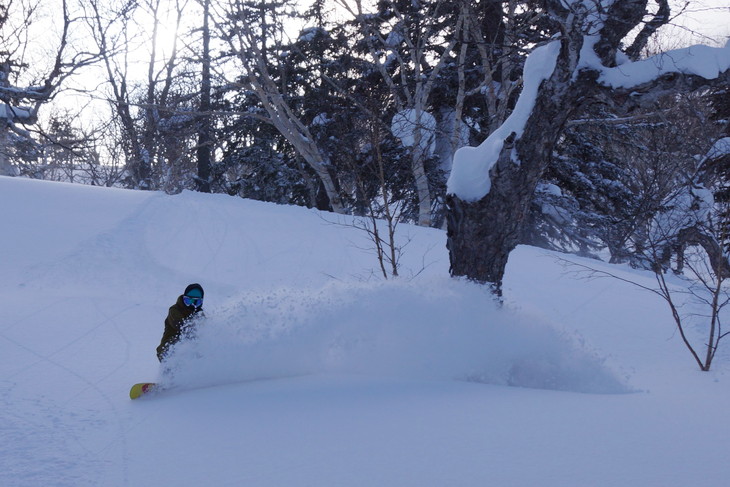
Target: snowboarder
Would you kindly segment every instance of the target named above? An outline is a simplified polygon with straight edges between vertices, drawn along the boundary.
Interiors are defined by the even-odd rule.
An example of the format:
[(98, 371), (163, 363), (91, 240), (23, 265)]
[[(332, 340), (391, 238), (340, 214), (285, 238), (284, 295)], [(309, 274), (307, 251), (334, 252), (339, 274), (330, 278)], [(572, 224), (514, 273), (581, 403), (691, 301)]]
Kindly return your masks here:
[(157, 356), (160, 362), (164, 361), (171, 347), (182, 338), (189, 336), (194, 325), (194, 317), (202, 315), (202, 309), (204, 294), (204, 290), (200, 284), (195, 283), (187, 286), (183, 294), (179, 296), (175, 304), (169, 308), (168, 316), (165, 320), (165, 326), (163, 335), (160, 344), (157, 348)]

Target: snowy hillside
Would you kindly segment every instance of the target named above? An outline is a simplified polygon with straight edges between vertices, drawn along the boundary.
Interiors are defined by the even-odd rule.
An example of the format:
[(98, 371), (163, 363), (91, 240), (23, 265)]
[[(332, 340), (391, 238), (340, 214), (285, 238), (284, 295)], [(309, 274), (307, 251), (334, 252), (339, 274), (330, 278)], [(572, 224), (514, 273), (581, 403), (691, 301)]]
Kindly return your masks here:
[[(505, 285), (506, 308), (498, 311), (481, 288), (449, 278), (444, 232), (401, 226), (405, 252), (401, 280), (382, 281), (365, 235), (334, 215), (223, 196), (186, 193), (174, 196), (0, 177), (0, 206), (4, 210), (0, 243), (0, 486), (487, 486), (725, 486), (730, 478), (727, 450), (730, 434), (730, 350), (721, 351), (710, 373), (699, 372), (685, 349), (661, 300), (620, 281), (575, 279), (548, 252), (521, 246), (510, 258)], [(180, 344), (171, 360), (175, 372), (164, 393), (132, 402), (127, 394), (134, 382), (161, 379), (156, 353), (167, 309), (190, 282), (200, 282), (206, 289), (206, 318), (196, 341)], [(652, 276), (619, 268), (634, 280), (651, 285)]]

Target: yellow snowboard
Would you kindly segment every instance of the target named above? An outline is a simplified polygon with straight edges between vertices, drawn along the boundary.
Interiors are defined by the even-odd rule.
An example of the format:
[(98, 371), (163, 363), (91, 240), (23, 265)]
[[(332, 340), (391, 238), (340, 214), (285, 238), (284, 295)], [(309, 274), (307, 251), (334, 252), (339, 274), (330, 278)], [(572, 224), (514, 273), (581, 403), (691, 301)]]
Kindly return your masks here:
[(156, 383), (138, 383), (134, 384), (130, 390), (130, 395), (129, 393), (131, 399), (136, 399), (143, 395), (149, 394), (154, 391), (158, 388)]

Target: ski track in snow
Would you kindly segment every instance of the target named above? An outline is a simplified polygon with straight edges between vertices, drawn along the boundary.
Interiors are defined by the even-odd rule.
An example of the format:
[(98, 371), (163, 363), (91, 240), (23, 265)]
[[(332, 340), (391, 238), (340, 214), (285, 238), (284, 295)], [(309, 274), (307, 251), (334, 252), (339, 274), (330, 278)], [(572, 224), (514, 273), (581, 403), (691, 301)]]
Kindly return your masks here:
[[(576, 281), (565, 275), (549, 253), (521, 247), (511, 257), (505, 284), (506, 310), (497, 310), (479, 287), (448, 278), (442, 231), (411, 229), (403, 267), (418, 278), (388, 282), (352, 279), (377, 266), (374, 257), (360, 250), (368, 240), (349, 229), (327, 224), (313, 211), (192, 193), (175, 196), (107, 190), (0, 178), (0, 205), (15, 209), (10, 230), (16, 238), (0, 241), (0, 254), (19, 257), (0, 262), (0, 294), (9, 299), (0, 327), (0, 486), (198, 485), (512, 486), (684, 486), (702, 475), (707, 485), (721, 485), (730, 473), (723, 456), (728, 352), (723, 349), (713, 374), (696, 373), (661, 305), (615, 281)], [(156, 379), (160, 371), (154, 354), (166, 311), (184, 285), (195, 280), (206, 286), (206, 320), (196, 341), (182, 342), (175, 353), (172, 389), (150, 399), (130, 401), (126, 393), (133, 382)], [(27, 224), (42, 226), (44, 244)], [(435, 264), (422, 269), (426, 251)], [(695, 339), (702, 339), (702, 328), (697, 324)]]
[[(123, 422), (115, 403), (97, 384), (112, 374), (96, 382), (53, 358), (88, 336), (106, 323), (102, 322), (71, 340), (48, 355), (44, 355), (2, 334), (4, 340), (36, 357), (37, 361), (3, 378), (8, 390), (4, 393), (5, 403), (2, 410), (15, 417), (3, 424), (11, 425), (7, 430), (3, 427), (3, 437), (10, 445), (22, 447), (16, 451), (24, 461), (19, 464), (15, 462), (3, 468), (0, 464), (0, 478), (7, 476), (5, 485), (42, 485), (47, 483), (47, 478), (54, 478), (53, 472), (79, 471), (79, 477), (61, 478), (54, 485), (67, 486), (95, 485), (87, 477), (97, 477), (93, 472), (108, 468), (111, 462), (116, 463), (116, 459), (102, 459), (100, 454), (121, 440), (122, 449), (121, 456), (124, 482), (126, 486), (128, 458)], [(72, 391), (72, 397), (61, 403), (43, 394), (35, 399), (17, 399), (13, 391), (24, 375), (30, 375), (33, 370), (47, 365), (53, 367), (84, 384)], [(81, 433), (86, 433), (88, 429), (102, 429), (109, 419), (117, 422), (115, 438), (109, 439), (110, 444), (97, 449), (87, 445)], [(82, 404), (78, 399), (84, 397), (89, 389), (102, 400), (111, 414), (105, 415), (106, 419), (96, 419), (106, 411), (87, 408), (78, 409)], [(34, 437), (32, 433), (42, 433)], [(12, 380), (19, 377), (18, 382)]]

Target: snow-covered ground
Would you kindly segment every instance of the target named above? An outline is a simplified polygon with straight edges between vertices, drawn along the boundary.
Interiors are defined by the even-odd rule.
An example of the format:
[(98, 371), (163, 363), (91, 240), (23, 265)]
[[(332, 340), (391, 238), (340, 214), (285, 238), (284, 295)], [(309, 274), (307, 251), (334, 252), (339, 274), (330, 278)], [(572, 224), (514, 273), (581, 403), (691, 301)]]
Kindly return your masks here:
[[(730, 476), (727, 457), (730, 440), (730, 352), (722, 351), (710, 373), (700, 373), (685, 349), (661, 300), (618, 280), (578, 280), (557, 262), (555, 254), (522, 246), (511, 255), (505, 285), (506, 309), (497, 310), (480, 287), (449, 279), (444, 232), (402, 226), (400, 237), (406, 242), (401, 280), (383, 282), (365, 236), (334, 215), (216, 195), (143, 193), (0, 177), (0, 205), (3, 214), (0, 253), (0, 483), (4, 486), (552, 486), (725, 486)], [(206, 288), (206, 317), (196, 341), (181, 344), (171, 362), (175, 370), (166, 392), (134, 402), (127, 397), (131, 384), (160, 378), (155, 354), (167, 309), (190, 282), (199, 282)], [(649, 285), (652, 276), (623, 268), (616, 271)], [(702, 341), (701, 329), (692, 330), (693, 339)]]

